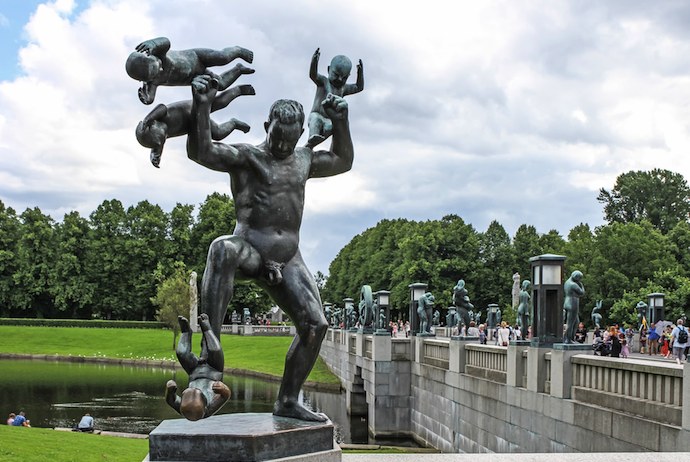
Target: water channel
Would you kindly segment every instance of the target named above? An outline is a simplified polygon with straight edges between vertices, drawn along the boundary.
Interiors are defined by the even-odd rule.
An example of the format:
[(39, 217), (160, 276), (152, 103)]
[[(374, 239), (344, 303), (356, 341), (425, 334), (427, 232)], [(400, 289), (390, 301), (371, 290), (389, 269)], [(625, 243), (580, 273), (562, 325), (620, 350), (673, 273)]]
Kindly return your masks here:
[[(24, 410), (33, 427), (72, 427), (86, 411), (96, 418), (96, 428), (102, 430), (147, 434), (157, 426), (162, 420), (180, 418), (163, 400), (166, 380), (175, 379), (182, 390), (187, 385), (187, 377), (184, 372), (161, 368), (103, 364), (24, 360), (3, 360), (0, 365), (0, 411), (6, 416), (11, 412)], [(308, 391), (304, 395), (304, 401), (314, 410), (326, 413), (335, 424), (337, 440), (342, 443), (374, 443), (368, 436), (366, 419), (349, 416), (346, 411), (344, 394)], [(219, 413), (260, 412), (271, 412), (278, 390), (278, 384), (247, 377), (226, 375), (224, 381), (231, 388), (232, 396)]]

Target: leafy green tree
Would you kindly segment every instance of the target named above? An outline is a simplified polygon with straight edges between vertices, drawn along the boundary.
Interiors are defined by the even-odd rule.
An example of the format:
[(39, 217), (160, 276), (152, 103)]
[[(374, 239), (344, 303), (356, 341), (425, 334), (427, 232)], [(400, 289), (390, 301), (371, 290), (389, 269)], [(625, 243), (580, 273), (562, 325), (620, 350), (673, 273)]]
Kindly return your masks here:
[(50, 293), (51, 271), (55, 258), (55, 236), (53, 226), (54, 222), (50, 216), (44, 214), (36, 207), (32, 209), (27, 209), (20, 215), (20, 238), (18, 243), (17, 256), (18, 267), (13, 276), (15, 291), (13, 295), (14, 307), (20, 310), (23, 316), (30, 317), (36, 316), (40, 318), (49, 317), (53, 314), (53, 302)]
[(188, 282), (190, 273), (185, 269), (184, 264), (177, 261), (171, 275), (161, 281), (158, 285), (156, 291), (155, 296), (150, 299), (151, 303), (158, 308), (156, 315), (157, 320), (166, 324), (173, 332), (172, 350), (176, 349), (177, 337), (180, 331), (178, 319), (178, 316), (188, 317), (190, 306), (190, 288)]
[(159, 263), (166, 267), (171, 267), (170, 256), (172, 246), (167, 238), (168, 218), (159, 205), (154, 205), (147, 201), (141, 201), (136, 206), (128, 208), (126, 214), (126, 225), (127, 235), (125, 249), (128, 263), (127, 282), (129, 288), (123, 301), (128, 310), (122, 314), (128, 319), (152, 320), (154, 316), (154, 308), (149, 301), (155, 294), (155, 286), (154, 273)]
[(671, 251), (675, 257), (677, 262), (681, 265), (682, 271), (686, 276), (690, 276), (690, 223), (685, 221), (681, 221), (669, 232), (667, 236), (672, 246)]
[(539, 237), (539, 243), (540, 251), (543, 255), (547, 253), (552, 254), (563, 255), (565, 251), (566, 247), (566, 242), (557, 230), (552, 229), (548, 233), (544, 234)]
[(513, 249), (515, 256), (515, 266), (522, 279), (531, 279), (526, 275), (530, 275), (530, 264), (529, 259), (534, 256), (537, 256), (543, 253), (541, 249), (539, 234), (534, 226), (523, 224), (517, 230), (513, 238)]
[(89, 224), (87, 220), (80, 216), (78, 212), (73, 211), (65, 215), (62, 223), (58, 223), (56, 228), (57, 248), (52, 274), (51, 291), (57, 310), (68, 317), (87, 319), (91, 317), (91, 307), (94, 297), (94, 284), (90, 282), (86, 270), (87, 251), (86, 242), (89, 236)]
[(192, 214), (194, 209), (193, 205), (177, 203), (169, 215), (171, 247), (171, 256), (173, 260), (191, 263), (192, 259), (192, 251), (191, 247), (192, 239), (192, 230), (194, 222)]
[(594, 249), (589, 269), (590, 275), (585, 274), (585, 282), (591, 300), (600, 299), (604, 300), (604, 306), (610, 306), (626, 292), (633, 292), (653, 279), (655, 272), (664, 269), (677, 269), (678, 265), (671, 251), (668, 239), (648, 222), (644, 221), (640, 223), (615, 223), (597, 228)]
[(10, 207), (5, 207), (4, 203), (0, 200), (0, 314), (3, 316), (9, 316), (12, 303), (13, 293), (15, 293), (15, 289), (13, 277), (17, 269), (18, 263), (18, 248), (20, 223), (15, 211)]
[(496, 303), (501, 307), (510, 306), (512, 302), (511, 288), (512, 284), (512, 275), (514, 271), (514, 254), (509, 235), (501, 224), (494, 220), (490, 224), (485, 232), (479, 235), (479, 260), (480, 264), (477, 269), (476, 288), (474, 294), (469, 294), (477, 308), (484, 308), (491, 303)]
[(192, 229), (190, 237), (191, 259), (191, 269), (202, 275), (204, 270), (209, 247), (213, 240), (223, 235), (229, 235), (233, 232), (236, 221), (234, 202), (228, 195), (215, 192), (206, 197), (205, 201), (200, 206), (197, 219)]
[(133, 307), (126, 306), (130, 284), (129, 268), (127, 252), (127, 217), (122, 203), (116, 199), (103, 201), (89, 217), (91, 228), (90, 237), (87, 248), (86, 271), (97, 295), (93, 301), (92, 311), (97, 316), (103, 319), (128, 319), (125, 313), (133, 311)]
[(690, 216), (690, 190), (684, 177), (680, 174), (660, 169), (655, 169), (651, 171), (632, 171), (619, 175), (611, 191), (601, 188), (597, 200), (604, 205), (604, 217), (610, 223), (639, 223), (644, 220), (650, 222), (653, 226), (664, 234), (670, 231), (677, 223), (688, 220)]

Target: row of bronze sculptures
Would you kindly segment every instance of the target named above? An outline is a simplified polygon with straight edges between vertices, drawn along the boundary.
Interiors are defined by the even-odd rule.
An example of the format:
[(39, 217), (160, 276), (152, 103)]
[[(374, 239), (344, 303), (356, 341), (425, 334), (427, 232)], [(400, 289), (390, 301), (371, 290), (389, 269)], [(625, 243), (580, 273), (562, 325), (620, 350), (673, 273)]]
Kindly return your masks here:
[[(327, 308), (326, 316), (331, 326), (348, 328), (359, 326), (366, 328), (372, 325), (374, 321), (371, 313), (376, 313), (379, 304), (371, 301), (371, 287), (366, 285), (362, 287), (358, 314), (353, 304), (346, 306), (344, 320), (342, 310), (336, 307), (334, 312)], [(583, 274), (576, 269), (564, 284), (564, 298), (563, 309), (565, 328), (564, 327), (563, 343), (574, 343), (576, 329), (579, 323), (579, 312), (580, 298), (586, 294), (582, 282)], [(460, 279), (452, 290), (452, 305), (447, 308), (446, 327), (453, 328), (462, 325), (468, 327), (472, 321), (478, 325), (481, 321), (481, 311), (474, 312), (474, 306), (470, 300), (464, 279)], [(435, 296), (430, 292), (426, 292), (417, 299), (416, 312), (420, 335), (431, 335), (432, 326), (440, 325), (440, 312), (435, 309)], [(523, 280), (517, 297), (517, 323), (526, 336), (530, 328), (533, 311), (530, 280)], [(494, 310), (490, 310), (487, 317), (487, 324), (490, 329), (501, 324), (501, 311), (498, 307)], [(593, 310), (592, 318), (597, 327), (601, 321), (601, 301), (597, 301), (597, 307)], [(385, 311), (381, 309), (377, 327), (384, 329), (387, 322)], [(517, 272), (513, 281), (520, 281)], [(642, 308), (638, 308), (640, 312), (647, 307)]]

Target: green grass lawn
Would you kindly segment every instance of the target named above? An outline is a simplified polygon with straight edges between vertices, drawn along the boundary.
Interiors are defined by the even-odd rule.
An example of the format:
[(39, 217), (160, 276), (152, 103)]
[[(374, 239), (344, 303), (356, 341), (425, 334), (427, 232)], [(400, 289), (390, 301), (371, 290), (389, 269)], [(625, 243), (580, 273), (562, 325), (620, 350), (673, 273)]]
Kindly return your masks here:
[(74, 462), (91, 461), (114, 462), (130, 462), (143, 460), (148, 452), (148, 439), (135, 439), (67, 432), (61, 432), (50, 429), (16, 427), (0, 425), (0, 460), (7, 461), (38, 462)]
[[(172, 345), (172, 334), (169, 330), (53, 327), (32, 327), (0, 326), (0, 353), (31, 354), (42, 354), (68, 356), (116, 358), (126, 358), (146, 360), (176, 360)], [(283, 374), (285, 354), (292, 341), (292, 337), (276, 337), (221, 335), (221, 341), (225, 355), (225, 367), (247, 370), (279, 377)], [(320, 357), (307, 380), (329, 384), (339, 383), (338, 378), (330, 372)], [(194, 344), (198, 346), (201, 338), (199, 334), (195, 334)]]

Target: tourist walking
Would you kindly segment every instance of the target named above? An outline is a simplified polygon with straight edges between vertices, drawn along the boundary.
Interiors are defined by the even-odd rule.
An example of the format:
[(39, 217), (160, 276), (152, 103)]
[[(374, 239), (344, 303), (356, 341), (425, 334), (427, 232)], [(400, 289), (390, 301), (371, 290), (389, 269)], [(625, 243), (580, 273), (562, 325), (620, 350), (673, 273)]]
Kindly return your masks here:
[(660, 337), (656, 329), (655, 323), (651, 323), (650, 330), (647, 339), (649, 346), (647, 350), (647, 355), (659, 355), (659, 343)]
[(506, 321), (502, 321), (500, 326), (501, 327), (497, 329), (497, 333), (496, 337), (497, 341), (497, 345), (502, 346), (508, 346), (510, 340), (510, 336), (511, 332), (510, 329), (508, 329)]
[(684, 352), (688, 345), (688, 332), (684, 326), (684, 319), (678, 319), (676, 325), (671, 334), (673, 353), (673, 355), (676, 359), (677, 364), (681, 365), (680, 364), (685, 361), (685, 357)]

